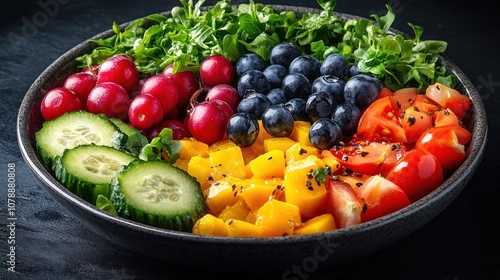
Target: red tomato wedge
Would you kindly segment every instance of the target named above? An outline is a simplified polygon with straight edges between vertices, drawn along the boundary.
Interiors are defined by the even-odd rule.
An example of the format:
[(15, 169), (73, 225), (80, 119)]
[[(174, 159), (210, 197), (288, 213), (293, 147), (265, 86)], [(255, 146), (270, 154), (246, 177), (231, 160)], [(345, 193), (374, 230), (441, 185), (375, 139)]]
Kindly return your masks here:
[(379, 175), (374, 175), (366, 180), (362, 186), (357, 190), (357, 197), (364, 203), (361, 218), (362, 222), (369, 221), (386, 215), (408, 206), (411, 202), (406, 194), (402, 189), (392, 182)]
[(435, 156), (424, 150), (415, 148), (408, 152), (387, 174), (386, 178), (400, 187), (408, 196), (411, 202), (414, 202), (428, 194), (444, 182), (443, 169), (440, 163)]
[(387, 143), (359, 141), (348, 146), (337, 146), (331, 149), (330, 152), (341, 164), (344, 169), (346, 168), (356, 174), (373, 175), (382, 173), (384, 174), (395, 165), (398, 160), (402, 158), (406, 151), (406, 146), (401, 143)]
[(403, 88), (395, 91), (393, 95), (393, 98), (395, 98), (397, 102), (397, 106), (400, 114), (402, 114), (406, 108), (407, 108), (414, 104), (415, 101), (417, 97), (417, 88)]
[(462, 94), (457, 90), (446, 86), (440, 83), (436, 83), (427, 87), (425, 95), (431, 100), (443, 108), (447, 108), (453, 111), (460, 120), (464, 117), (473, 101), (467, 96)]
[(386, 96), (385, 97), (375, 100), (363, 113), (360, 119), (357, 132), (357, 137), (368, 141), (387, 142), (406, 142), (405, 132), (401, 125), (397, 101), (393, 96)]
[(403, 130), (404, 128), (406, 138), (408, 143), (414, 143), (420, 136), (423, 133), (427, 130), (433, 127), (433, 120), (432, 116), (425, 111), (420, 110), (418, 106), (412, 105), (405, 109), (402, 115), (401, 119)]
[(434, 126), (458, 125), (459, 125), (460, 121), (453, 111), (449, 109), (442, 109), (434, 112), (434, 117), (433, 115), (434, 122)]
[(326, 185), (327, 197), (326, 209), (334, 218), (337, 228), (343, 228), (356, 225), (361, 223), (361, 219), (362, 203), (357, 197), (355, 192), (351, 185), (346, 182), (339, 180), (333, 180), (328, 180)]
[(465, 158), (466, 154), (464, 145), (460, 144), (453, 125), (447, 125), (449, 126), (434, 127), (423, 133), (416, 143), (415, 148), (425, 150), (435, 156), (444, 170), (449, 170), (459, 165)]

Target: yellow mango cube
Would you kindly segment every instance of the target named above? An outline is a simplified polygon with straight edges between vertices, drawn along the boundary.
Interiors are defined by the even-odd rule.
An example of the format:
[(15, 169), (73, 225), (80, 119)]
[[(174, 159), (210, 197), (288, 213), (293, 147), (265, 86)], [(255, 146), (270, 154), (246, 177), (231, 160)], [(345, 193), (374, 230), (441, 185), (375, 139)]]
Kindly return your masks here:
[(312, 155), (300, 160), (292, 163), (286, 167), (284, 176), (285, 180), (285, 201), (298, 206), (301, 216), (305, 218), (315, 217), (321, 213), (326, 202), (327, 196), (325, 184), (317, 181), (314, 177), (313, 172), (319, 168), (325, 168), (326, 166), (324, 162), (316, 156)]
[(296, 143), (295, 141), (289, 138), (285, 137), (277, 137), (275, 138), (265, 139), (263, 143), (265, 152), (268, 152), (275, 149), (280, 150), (284, 152)]
[(273, 150), (266, 153), (262, 154), (253, 160), (248, 163), (254, 178), (266, 178), (281, 177), (284, 175), (285, 161), (285, 155), (283, 151), (279, 150)]
[(232, 219), (230, 219), (225, 222), (226, 232), (227, 232), (227, 236), (234, 237), (262, 237), (263, 235), (263, 229), (255, 224), (240, 220)]
[(311, 123), (306, 121), (295, 121), (294, 123), (294, 127), (291, 134), (290, 133), (289, 138), (301, 144), (302, 145), (308, 146), (312, 146), (312, 145), (309, 139), (309, 130), (311, 126)]
[(311, 155), (318, 156), (320, 156), (321, 152), (316, 148), (312, 146), (304, 145), (300, 143), (295, 143), (295, 144), (290, 147), (290, 148), (286, 150), (285, 154), (286, 158), (286, 164), (288, 165), (295, 161), (298, 161), (303, 159)]
[(209, 152), (209, 156), (212, 168), (212, 175), (215, 180), (219, 180), (228, 176), (240, 177), (241, 178), (245, 177), (246, 171), (243, 156), (241, 150), (239, 146), (233, 145), (235, 146), (228, 146), (223, 149), (219, 149), (215, 151)]
[(202, 190), (206, 190), (213, 182), (212, 173), (211, 163), (209, 158), (205, 158), (200, 156), (195, 156), (190, 159), (187, 165), (187, 171), (191, 176), (195, 177), (200, 184)]
[(244, 187), (242, 184), (242, 180), (234, 177), (229, 177), (216, 181), (207, 189), (206, 194), (206, 203), (209, 210), (214, 216), (219, 216), (222, 211), (228, 206), (232, 206), (238, 201), (237, 194), (240, 189)]
[(263, 229), (262, 236), (279, 236), (294, 235), (294, 228), (301, 225), (301, 218), (298, 207), (292, 204), (274, 199), (267, 201), (257, 212), (255, 224)]
[(207, 214), (202, 217), (196, 221), (192, 231), (195, 234), (205, 235), (218, 236), (227, 236), (227, 228), (225, 222), (221, 219), (214, 216), (210, 214)]
[(231, 219), (236, 220), (242, 220), (244, 221), (250, 212), (251, 211), (249, 207), (246, 204), (244, 200), (238, 200), (234, 205), (228, 206), (217, 216), (225, 221), (227, 221)]
[(311, 234), (335, 230), (336, 226), (334, 218), (331, 214), (327, 213), (312, 218), (308, 220), (302, 225), (294, 229), (294, 234), (297, 235)]
[(180, 155), (179, 159), (188, 160), (195, 156), (208, 157), (208, 145), (205, 143), (197, 140), (193, 138), (183, 138), (185, 139), (178, 140), (176, 140), (182, 144), (181, 150), (179, 151), (179, 155)]

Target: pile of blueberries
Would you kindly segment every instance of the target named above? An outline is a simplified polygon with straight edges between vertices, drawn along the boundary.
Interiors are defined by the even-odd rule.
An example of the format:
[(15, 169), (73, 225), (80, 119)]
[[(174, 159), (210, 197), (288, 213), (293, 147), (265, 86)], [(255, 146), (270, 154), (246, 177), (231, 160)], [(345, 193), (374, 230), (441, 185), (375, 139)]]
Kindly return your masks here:
[(350, 66), (346, 58), (338, 54), (330, 54), (321, 62), (313, 56), (301, 53), (297, 46), (291, 43), (280, 43), (271, 50), (269, 62), (265, 61), (262, 57), (254, 53), (248, 53), (242, 56), (236, 63), (237, 89), (241, 99), (236, 112), (229, 121), (227, 128), (227, 135), (234, 142), (243, 147), (248, 146), (254, 143), (259, 131), (258, 120), (262, 120), (263, 127), (269, 134), (275, 137), (288, 137), (294, 128), (294, 121), (307, 121), (312, 124), (309, 133), (309, 139), (314, 146), (320, 149), (330, 149), (345, 137), (352, 136), (356, 131), (361, 112), (369, 106), (377, 97), (383, 86), (380, 80), (372, 76), (358, 72), (356, 65)]

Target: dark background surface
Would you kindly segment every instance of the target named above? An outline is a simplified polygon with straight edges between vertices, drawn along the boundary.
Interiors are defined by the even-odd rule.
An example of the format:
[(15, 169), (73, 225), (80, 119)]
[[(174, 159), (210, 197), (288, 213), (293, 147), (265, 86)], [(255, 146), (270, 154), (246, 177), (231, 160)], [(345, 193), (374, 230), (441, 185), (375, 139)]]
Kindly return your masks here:
[[(23, 160), (18, 148), (15, 130), (17, 112), (25, 92), (40, 73), (59, 56), (82, 41), (111, 27), (112, 22), (122, 23), (150, 14), (170, 10), (179, 1), (105, 1), (77, 1), (63, 0), (19, 1), (3, 0), (0, 4), (0, 167), (0, 261), (0, 278), (29, 279), (196, 279), (208, 277), (214, 279), (250, 279), (245, 271), (238, 275), (216, 275), (194, 270), (183, 270), (140, 254), (128, 251), (108, 241), (86, 228), (68, 212), (55, 202), (34, 177)], [(309, 275), (309, 279), (490, 279), (500, 276), (500, 230), (498, 217), (500, 190), (497, 182), (500, 163), (498, 124), (500, 120), (499, 106), (500, 78), (498, 45), (493, 43), (498, 31), (493, 9), (478, 1), (464, 5), (442, 1), (401, 1), (345, 0), (338, 3), (335, 11), (367, 17), (374, 13), (385, 14), (385, 4), (390, 4), (396, 14), (396, 21), (392, 27), (411, 34), (408, 23), (424, 26), (423, 39), (435, 39), (447, 41), (449, 45), (445, 54), (461, 68), (475, 85), (483, 98), (489, 117), (489, 141), (483, 161), (475, 175), (456, 200), (430, 222), (412, 234), (381, 250), (358, 260)], [(16, 164), (16, 274), (6, 271), (8, 229), (5, 225), (7, 214), (7, 164)], [(275, 1), (256, 1), (271, 4), (295, 5), (320, 8), (315, 1)], [(42, 3), (52, 3), (51, 11), (44, 10)], [(206, 1), (204, 5), (212, 5), (216, 1)], [(232, 1), (237, 4), (247, 1)]]

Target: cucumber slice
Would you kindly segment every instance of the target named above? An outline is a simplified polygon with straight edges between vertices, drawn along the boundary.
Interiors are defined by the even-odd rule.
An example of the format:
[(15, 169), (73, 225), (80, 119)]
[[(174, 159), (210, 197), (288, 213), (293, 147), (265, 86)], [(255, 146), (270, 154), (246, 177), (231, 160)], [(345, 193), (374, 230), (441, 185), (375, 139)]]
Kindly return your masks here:
[(102, 195), (109, 198), (110, 192), (110, 188), (109, 184), (116, 175), (120, 168), (128, 164), (136, 158), (127, 153), (108, 146), (101, 146), (93, 144), (81, 145), (64, 151), (61, 157), (58, 157), (55, 163), (54, 168), (55, 177), (68, 189), (83, 199), (95, 205), (98, 196)]
[(183, 170), (162, 160), (154, 160), (150, 161), (134, 161), (125, 166), (111, 182), (112, 186), (110, 200), (119, 215), (132, 220), (154, 226), (173, 230), (190, 232), (196, 221), (206, 213), (206, 207), (200, 185), (196, 179)]
[(93, 144), (108, 146), (120, 149), (127, 140), (127, 136), (122, 132), (106, 116), (92, 113), (81, 110), (67, 113), (55, 119), (44, 122), (42, 127), (35, 135), (36, 146), (42, 160), (47, 167), (52, 170), (56, 157), (61, 156), (65, 149), (70, 149), (80, 145), (95, 143)]

